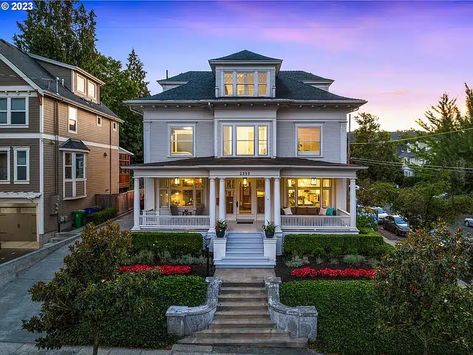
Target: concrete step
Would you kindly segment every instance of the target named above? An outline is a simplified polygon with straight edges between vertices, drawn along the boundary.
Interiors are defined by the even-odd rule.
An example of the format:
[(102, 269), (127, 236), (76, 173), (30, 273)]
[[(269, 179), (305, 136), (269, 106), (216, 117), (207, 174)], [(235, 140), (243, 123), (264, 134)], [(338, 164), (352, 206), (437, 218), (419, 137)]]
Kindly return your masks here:
[(222, 283), (222, 288), (230, 288), (255, 289), (265, 289), (265, 283), (261, 281), (261, 282), (256, 281), (244, 282), (233, 282), (227, 281)]
[(307, 340), (299, 338), (291, 338), (286, 335), (275, 335), (269, 338), (265, 338), (246, 336), (237, 336), (233, 335), (228, 338), (200, 338), (193, 336), (187, 337), (178, 341), (179, 344), (213, 345), (216, 346), (242, 346), (257, 347), (280, 348), (303, 348), (307, 346)]
[(227, 295), (225, 294), (234, 295), (249, 295), (251, 296), (256, 295), (254, 296), (262, 295), (266, 296), (266, 290), (262, 287), (255, 288), (253, 287), (221, 287), (220, 291), (220, 295)]
[(210, 329), (236, 328), (270, 328), (274, 327), (273, 322), (269, 319), (265, 317), (260, 318), (246, 318), (234, 319), (218, 319), (214, 320), (210, 325)]
[(253, 294), (249, 293), (231, 293), (223, 294), (219, 295), (219, 300), (224, 302), (228, 301), (231, 302), (252, 301), (258, 301), (265, 302), (267, 298), (267, 295), (263, 292)]
[(226, 250), (228, 252), (238, 249), (241, 250), (256, 250), (262, 253), (263, 253), (264, 249), (263, 245), (255, 245), (251, 244), (245, 245), (247, 244), (236, 244), (234, 245), (227, 245)]
[(215, 313), (214, 320), (229, 320), (229, 319), (233, 320), (242, 319), (246, 320), (251, 319), (265, 319), (265, 320), (269, 319), (269, 313), (267, 308), (264, 310), (238, 310), (218, 311)]
[(284, 336), (288, 334), (281, 330), (274, 328), (253, 328), (235, 328), (213, 329), (208, 329), (204, 330), (194, 333), (194, 336), (201, 338), (223, 338), (244, 336), (248, 336), (262, 338), (269, 338), (275, 336)]
[(268, 261), (264, 260), (253, 260), (249, 259), (247, 260), (227, 260), (215, 261), (214, 264), (216, 268), (226, 268), (231, 269), (240, 268), (247, 269), (251, 267), (255, 269), (260, 268), (274, 268), (275, 262)]
[(259, 252), (245, 251), (235, 250), (237, 251), (230, 251), (226, 254), (224, 258), (228, 258), (232, 259), (239, 258), (255, 258), (259, 259), (261, 258), (268, 259), (268, 258), (264, 256), (263, 252)]
[(219, 302), (217, 306), (217, 312), (220, 311), (252, 311), (254, 310), (267, 311), (269, 305), (265, 302)]

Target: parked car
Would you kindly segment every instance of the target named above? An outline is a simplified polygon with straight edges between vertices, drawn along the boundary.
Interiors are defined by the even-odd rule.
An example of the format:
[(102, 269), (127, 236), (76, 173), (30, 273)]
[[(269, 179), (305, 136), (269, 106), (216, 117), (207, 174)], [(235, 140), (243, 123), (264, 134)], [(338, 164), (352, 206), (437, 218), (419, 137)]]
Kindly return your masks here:
[(383, 228), (397, 235), (398, 236), (402, 236), (407, 237), (409, 232), (410, 232), (410, 228), (407, 221), (402, 217), (398, 215), (389, 215), (384, 218), (383, 223)]
[(466, 227), (473, 227), (473, 217), (469, 218), (465, 218), (464, 223)]
[(377, 214), (378, 224), (383, 224), (384, 219), (388, 216), (388, 214), (383, 208), (379, 207), (374, 207), (374, 209)]

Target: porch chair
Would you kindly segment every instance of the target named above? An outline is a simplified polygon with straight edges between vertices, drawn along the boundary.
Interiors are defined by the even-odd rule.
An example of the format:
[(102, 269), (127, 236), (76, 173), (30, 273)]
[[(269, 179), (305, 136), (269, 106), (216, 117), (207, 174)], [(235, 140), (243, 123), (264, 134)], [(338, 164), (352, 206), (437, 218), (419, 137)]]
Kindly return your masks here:
[(175, 205), (171, 204), (170, 207), (170, 209), (171, 215), (175, 216), (179, 215), (179, 211), (177, 205)]
[(201, 204), (197, 206), (196, 210), (195, 215), (202, 215), (204, 214), (205, 206), (204, 204)]

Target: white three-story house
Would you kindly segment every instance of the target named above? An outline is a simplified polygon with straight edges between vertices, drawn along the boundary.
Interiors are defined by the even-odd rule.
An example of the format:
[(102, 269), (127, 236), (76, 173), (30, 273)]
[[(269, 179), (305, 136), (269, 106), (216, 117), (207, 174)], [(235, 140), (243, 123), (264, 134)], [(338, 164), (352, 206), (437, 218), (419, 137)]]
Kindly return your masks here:
[(214, 235), (216, 220), (227, 220), (230, 231), (261, 232), (262, 223), (272, 222), (277, 226), (276, 235), (279, 254), (283, 235), (289, 233), (357, 233), (355, 180), (358, 167), (347, 163), (347, 114), (359, 108), (367, 101), (340, 96), (330, 92), (331, 80), (303, 71), (281, 71), (282, 60), (268, 57), (245, 50), (223, 57), (209, 60), (210, 71), (190, 71), (159, 81), (163, 89), (162, 93), (126, 102), (135, 110), (143, 114), (144, 126), (144, 164), (134, 165), (135, 188), (138, 192), (138, 178), (145, 178), (144, 210), (140, 210), (138, 196), (135, 192), (134, 230), (195, 230)]

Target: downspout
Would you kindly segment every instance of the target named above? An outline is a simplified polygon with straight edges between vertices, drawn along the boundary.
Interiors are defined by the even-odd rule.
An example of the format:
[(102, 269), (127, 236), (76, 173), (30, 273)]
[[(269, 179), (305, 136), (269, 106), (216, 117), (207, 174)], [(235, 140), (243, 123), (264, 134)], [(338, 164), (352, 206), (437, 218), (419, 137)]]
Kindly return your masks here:
[(111, 205), (112, 195), (112, 127), (113, 123), (110, 119), (109, 136), (109, 195), (110, 203)]
[(54, 100), (54, 118), (55, 148), (54, 152), (55, 166), (55, 194), (58, 198), (57, 202), (58, 204), (58, 208), (56, 216), (57, 228), (58, 232), (61, 232), (61, 225), (60, 216), (62, 212), (62, 197), (60, 193), (59, 182), (60, 181), (59, 176), (59, 118), (58, 116), (59, 114), (58, 100)]

